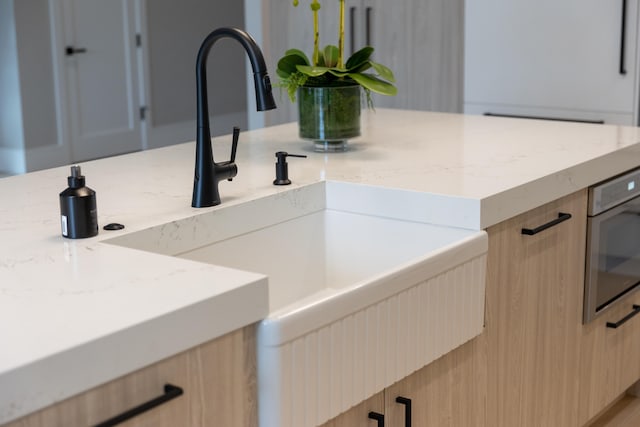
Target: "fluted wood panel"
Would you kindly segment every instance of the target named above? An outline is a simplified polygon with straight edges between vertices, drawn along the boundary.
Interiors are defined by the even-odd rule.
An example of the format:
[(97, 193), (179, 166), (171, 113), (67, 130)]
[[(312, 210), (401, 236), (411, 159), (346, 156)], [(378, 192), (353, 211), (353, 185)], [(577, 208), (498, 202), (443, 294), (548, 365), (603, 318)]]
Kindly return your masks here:
[(363, 401), (464, 343), (482, 332), (484, 317), (484, 291), (486, 256), (482, 255), (430, 279), (421, 282), (395, 295), (280, 346), (260, 349), (266, 353), (259, 357), (269, 362), (259, 364), (259, 370), (266, 370), (275, 381), (259, 385), (261, 400), (260, 425), (264, 427), (313, 427), (325, 422)]

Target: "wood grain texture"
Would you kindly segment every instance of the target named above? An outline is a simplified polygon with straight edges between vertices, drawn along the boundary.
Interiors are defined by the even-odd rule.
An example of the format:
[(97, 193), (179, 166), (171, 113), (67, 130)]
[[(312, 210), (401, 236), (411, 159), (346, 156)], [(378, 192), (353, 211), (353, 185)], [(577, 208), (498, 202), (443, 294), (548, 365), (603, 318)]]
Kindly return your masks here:
[[(578, 425), (578, 369), (583, 289), (586, 218), (586, 191), (581, 191), (528, 212), (490, 228), (487, 283), (486, 328), (488, 372), (487, 407), (486, 426), (555, 426), (569, 427)], [(521, 235), (522, 227), (534, 228), (558, 217), (559, 212), (572, 213), (571, 219), (533, 236)]]
[(66, 400), (11, 423), (4, 427), (65, 427), (94, 425), (162, 394), (164, 383), (170, 383), (181, 387), (185, 390), (183, 395), (124, 423), (122, 427), (206, 427), (215, 425), (237, 427), (257, 427), (257, 411), (255, 345), (255, 326), (248, 326), (197, 347)]
[(384, 391), (375, 395), (322, 425), (321, 427), (370, 427), (375, 425), (375, 421), (368, 418), (368, 414), (372, 411), (384, 414)]
[(606, 322), (615, 322), (622, 318), (630, 312), (633, 304), (640, 304), (640, 294), (636, 293), (628, 296), (601, 316), (584, 327), (583, 331), (580, 370), (580, 420), (582, 425), (596, 416), (600, 411), (605, 408), (640, 378), (640, 316), (631, 319), (623, 325), (616, 329), (606, 328)]
[(472, 340), (385, 390), (385, 398), (387, 419), (390, 426), (403, 426), (405, 421), (405, 407), (394, 400), (399, 396), (409, 398), (412, 402), (412, 426), (467, 427), (485, 427), (486, 387), (486, 341), (482, 336)]
[(632, 396), (625, 396), (620, 400), (596, 421), (588, 425), (588, 427), (636, 427), (640, 425), (640, 398)]

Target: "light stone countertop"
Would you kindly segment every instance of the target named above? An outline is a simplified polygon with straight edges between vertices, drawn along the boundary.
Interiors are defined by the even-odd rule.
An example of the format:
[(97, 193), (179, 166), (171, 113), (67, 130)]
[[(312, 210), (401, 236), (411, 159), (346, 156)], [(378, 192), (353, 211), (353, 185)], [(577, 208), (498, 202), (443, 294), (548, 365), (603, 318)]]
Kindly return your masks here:
[[(265, 276), (103, 244), (101, 240), (214, 210), (190, 208), (195, 152), (194, 142), (155, 150), (81, 163), (88, 186), (97, 191), (99, 227), (111, 222), (126, 224), (126, 230), (114, 232), (102, 231), (95, 239), (69, 240), (60, 236), (58, 194), (67, 187), (68, 166), (0, 179), (0, 409), (0, 424), (266, 317), (268, 313), (267, 281)], [(640, 165), (640, 132), (638, 128), (380, 109), (376, 112), (363, 112), (363, 135), (350, 143), (350, 152), (325, 154), (310, 152), (310, 143), (301, 141), (295, 123), (241, 133), (237, 159), (239, 174), (232, 182), (220, 182), (222, 207), (323, 180), (334, 180), (424, 193), (430, 205), (422, 218), (435, 224), (479, 230)], [(290, 187), (273, 187), (276, 150), (309, 155), (307, 159), (289, 158)], [(216, 161), (227, 160), (230, 136), (215, 139)]]

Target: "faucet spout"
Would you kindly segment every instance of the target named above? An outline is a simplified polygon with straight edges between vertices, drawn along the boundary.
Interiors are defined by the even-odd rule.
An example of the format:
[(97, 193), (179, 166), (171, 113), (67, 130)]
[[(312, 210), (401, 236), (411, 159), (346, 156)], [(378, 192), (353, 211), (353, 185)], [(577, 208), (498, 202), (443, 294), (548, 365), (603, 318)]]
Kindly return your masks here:
[(197, 123), (196, 146), (196, 159), (192, 200), (192, 207), (198, 208), (218, 205), (221, 201), (218, 188), (219, 181), (226, 179), (230, 180), (237, 175), (237, 167), (233, 159), (224, 162), (216, 163), (213, 157), (208, 107), (206, 63), (210, 50), (217, 40), (228, 37), (237, 40), (244, 48), (249, 58), (253, 71), (257, 110), (262, 111), (276, 108), (272, 93), (272, 89), (263, 55), (255, 40), (247, 33), (239, 29), (233, 28), (219, 28), (210, 33), (203, 42), (198, 53), (196, 67), (197, 97)]

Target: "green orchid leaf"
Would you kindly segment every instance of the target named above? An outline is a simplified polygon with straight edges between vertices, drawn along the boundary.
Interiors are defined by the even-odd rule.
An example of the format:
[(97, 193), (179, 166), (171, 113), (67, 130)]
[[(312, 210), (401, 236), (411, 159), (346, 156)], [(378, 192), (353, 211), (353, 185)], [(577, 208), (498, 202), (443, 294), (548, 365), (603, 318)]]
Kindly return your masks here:
[(289, 78), (291, 74), (279, 68), (277, 68), (276, 71), (276, 73), (280, 79), (285, 80)]
[(354, 73), (362, 73), (372, 67), (372, 62), (370, 61), (365, 61), (365, 62), (361, 64), (357, 67), (352, 69), (348, 69), (349, 72)]
[(317, 65), (322, 67), (326, 66), (323, 52), (321, 51), (319, 51), (318, 54), (318, 61)]
[(327, 45), (324, 49), (324, 61), (326, 67), (336, 67), (338, 63), (339, 50), (336, 46), (332, 45)]
[(327, 71), (331, 74), (339, 78), (345, 77), (350, 75), (350, 72), (346, 70), (342, 70), (335, 68), (331, 68)]
[(397, 94), (397, 88), (390, 83), (381, 79), (374, 75), (365, 73), (361, 74), (353, 74), (353, 73), (348, 76), (365, 88), (377, 93), (384, 95), (393, 96)]
[(293, 73), (297, 71), (297, 66), (303, 66), (308, 65), (308, 62), (305, 62), (305, 59), (296, 54), (290, 54), (285, 56), (280, 59), (277, 65), (277, 74), (282, 78), (286, 78)]
[(296, 55), (304, 59), (305, 63), (308, 65), (312, 64), (311, 63), (308, 58), (304, 52), (298, 49), (289, 49), (285, 52), (285, 56), (292, 55)]
[(370, 61), (371, 65), (381, 78), (390, 82), (395, 82), (395, 78), (393, 73), (392, 70), (385, 66), (381, 64)]
[(318, 77), (323, 75), (330, 71), (331, 70), (327, 67), (311, 66), (305, 65), (299, 65), (296, 67), (298, 71), (310, 77)]
[(347, 61), (345, 65), (346, 69), (351, 70), (356, 68), (362, 65), (363, 63), (368, 62), (374, 50), (371, 46), (366, 46), (353, 54)]

